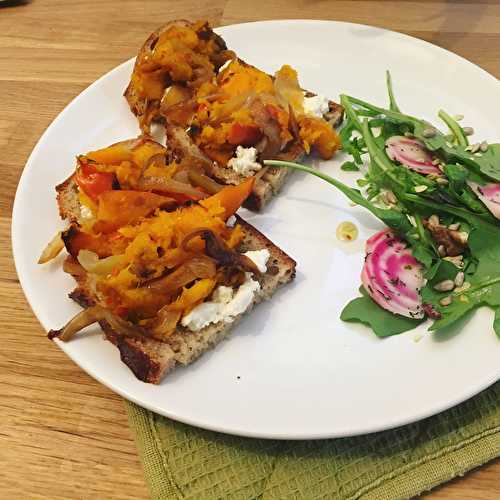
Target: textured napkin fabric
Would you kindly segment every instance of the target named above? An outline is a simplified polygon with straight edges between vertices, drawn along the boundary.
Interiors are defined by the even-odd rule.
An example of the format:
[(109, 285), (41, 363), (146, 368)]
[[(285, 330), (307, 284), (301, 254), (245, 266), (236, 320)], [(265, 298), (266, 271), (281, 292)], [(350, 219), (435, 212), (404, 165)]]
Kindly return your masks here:
[(423, 421), (393, 430), (357, 437), (315, 441), (286, 441), (264, 440), (236, 437), (199, 429), (167, 419), (127, 402), (127, 409), (153, 500), (164, 499), (320, 499), (385, 499), (408, 498), (461, 474), (500, 455), (500, 381), (493, 386), (461, 405)]

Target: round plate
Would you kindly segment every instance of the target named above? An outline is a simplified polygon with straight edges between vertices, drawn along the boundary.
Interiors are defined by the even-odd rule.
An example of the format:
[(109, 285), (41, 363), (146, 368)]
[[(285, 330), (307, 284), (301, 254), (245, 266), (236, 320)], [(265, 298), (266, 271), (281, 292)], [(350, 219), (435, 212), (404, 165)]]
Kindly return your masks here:
[[(492, 313), (482, 309), (458, 330), (441, 334), (427, 334), (426, 327), (381, 341), (365, 327), (339, 321), (341, 308), (358, 293), (365, 240), (382, 226), (364, 210), (350, 206), (344, 197), (326, 183), (301, 173), (296, 173), (263, 214), (241, 213), (298, 262), (296, 281), (280, 290), (272, 300), (258, 306), (236, 327), (229, 339), (188, 367), (178, 369), (158, 386), (141, 383), (120, 361), (118, 352), (95, 327), (71, 343), (57, 343), (84, 371), (126, 398), (167, 417), (205, 428), (246, 436), (293, 439), (339, 437), (387, 429), (429, 416), (467, 399), (500, 378), (500, 343), (492, 329)], [(402, 110), (435, 122), (438, 109), (466, 115), (466, 125), (473, 125), (479, 138), (491, 141), (500, 138), (500, 84), (495, 78), (469, 62), (438, 47), (404, 35), (362, 25), (317, 21), (272, 21), (229, 26), (217, 30), (242, 59), (272, 73), (286, 62), (298, 70), (302, 86), (337, 100), (341, 91), (385, 106), (385, 69), (391, 69), (397, 99)], [(122, 95), (134, 64), (131, 59), (107, 74), (78, 96), (48, 128), (32, 153), (21, 178), (14, 206), (12, 235), (15, 260), (21, 284), (37, 317), (46, 329), (59, 327), (81, 309), (66, 296), (75, 283), (61, 270), (62, 257), (44, 267), (35, 264), (43, 247), (63, 225), (58, 216), (54, 188), (74, 170), (74, 156), (136, 135), (140, 131)], [(358, 241), (341, 244), (335, 237), (336, 226), (343, 220), (353, 220), (361, 231)], [(345, 158), (341, 153), (333, 161), (321, 163), (321, 168), (353, 186), (357, 175), (338, 169)]]

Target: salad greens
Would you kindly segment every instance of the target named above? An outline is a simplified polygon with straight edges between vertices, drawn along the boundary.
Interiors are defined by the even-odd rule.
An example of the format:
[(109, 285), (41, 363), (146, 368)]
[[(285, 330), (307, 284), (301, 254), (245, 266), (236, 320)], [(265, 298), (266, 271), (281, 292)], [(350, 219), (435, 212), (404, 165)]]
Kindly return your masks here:
[[(361, 171), (363, 177), (357, 181), (359, 189), (353, 188), (322, 172), (301, 164), (275, 160), (265, 160), (266, 165), (284, 167), (304, 171), (321, 178), (338, 189), (354, 203), (368, 210), (390, 228), (395, 235), (406, 242), (413, 256), (421, 265), (425, 284), (419, 292), (421, 302), (428, 317), (434, 320), (429, 330), (438, 330), (451, 326), (481, 305), (487, 305), (495, 310), (494, 329), (500, 339), (500, 221), (496, 219), (471, 187), (474, 184), (500, 190), (500, 164), (500, 144), (491, 144), (481, 150), (471, 147), (466, 133), (457, 120), (441, 109), (438, 115), (449, 130), (445, 134), (427, 122), (401, 112), (394, 96), (390, 74), (387, 72), (389, 108), (385, 109), (351, 96), (341, 95), (341, 103), (345, 109), (346, 121), (339, 135), (343, 150), (352, 157), (340, 167), (345, 171)], [(377, 336), (384, 337), (401, 333), (417, 326), (422, 320), (396, 314), (374, 302), (373, 295), (362, 287), (362, 295), (347, 304), (341, 314), (341, 319), (368, 324)]]

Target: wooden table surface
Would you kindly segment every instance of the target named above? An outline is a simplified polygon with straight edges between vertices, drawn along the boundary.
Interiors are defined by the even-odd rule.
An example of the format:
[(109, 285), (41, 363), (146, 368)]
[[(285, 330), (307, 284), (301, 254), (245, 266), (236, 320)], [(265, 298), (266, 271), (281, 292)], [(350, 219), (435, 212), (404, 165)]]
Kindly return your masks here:
[[(269, 0), (262, 2), (239, 0), (154, 0), (34, 0), (20, 5), (0, 8), (0, 211), (0, 321), (2, 336), (0, 355), (0, 499), (45, 498), (56, 499), (149, 498), (140, 464), (127, 422), (122, 400), (81, 371), (54, 345), (47, 341), (41, 327), (29, 308), (18, 282), (11, 255), (10, 238), (11, 211), (18, 180), (30, 152), (43, 131), (68, 102), (93, 81), (120, 63), (133, 56), (147, 35), (160, 24), (174, 18), (208, 18), (215, 26), (264, 19), (289, 18), (332, 19), (370, 24), (406, 33), (429, 41), (462, 55), (498, 77), (500, 71), (500, 0), (398, 1), (343, 1)], [(434, 499), (500, 499), (500, 464), (498, 460), (434, 490), (429, 496)], [(32, 202), (36, 216), (36, 200)], [(32, 249), (34, 256), (40, 249)]]

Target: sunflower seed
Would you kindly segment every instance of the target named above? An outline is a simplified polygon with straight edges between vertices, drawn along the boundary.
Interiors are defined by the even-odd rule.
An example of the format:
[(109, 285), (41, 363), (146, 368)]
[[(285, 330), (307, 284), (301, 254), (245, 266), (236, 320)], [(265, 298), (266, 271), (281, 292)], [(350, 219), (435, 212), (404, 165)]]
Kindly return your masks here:
[(447, 185), (449, 183), (448, 179), (447, 179), (443, 177), (438, 177), (436, 180), (437, 183), (443, 185)]
[(463, 271), (459, 271), (455, 277), (454, 282), (456, 287), (461, 287), (464, 283), (465, 275)]
[(419, 185), (414, 187), (414, 191), (417, 193), (419, 193), (423, 192), (427, 190), (427, 186), (423, 185)]
[(466, 136), (470, 136), (474, 134), (474, 129), (471, 127), (463, 127), (463, 132)]
[(451, 230), (453, 230), (457, 231), (460, 227), (460, 222), (455, 223), (451, 224), (447, 227)]
[(450, 296), (449, 296), (442, 298), (439, 302), (442, 306), (446, 306), (450, 305), (452, 301), (452, 297)]
[(489, 146), (487, 142), (488, 141), (484, 141), (480, 144), (479, 148), (481, 152), (485, 152), (487, 151)]
[(436, 129), (430, 127), (423, 130), (422, 135), (426, 138), (430, 138), (435, 137), (436, 133)]
[(460, 256), (456, 256), (444, 257), (443, 260), (449, 261), (459, 269), (464, 267), (463, 259), (463, 255), (458, 255)]
[(439, 216), (435, 214), (434, 214), (430, 216), (428, 220), (429, 225), (434, 226), (440, 225), (439, 224)]
[(477, 143), (472, 145), (471, 144), (469, 151), (473, 154), (479, 151), (480, 145), (481, 144)]
[(455, 284), (452, 280), (448, 279), (440, 282), (435, 285), (434, 288), (437, 291), (444, 292), (453, 290), (455, 288)]
[(444, 245), (439, 245), (437, 251), (438, 249), (438, 252), (441, 257), (445, 257), (447, 253)]

